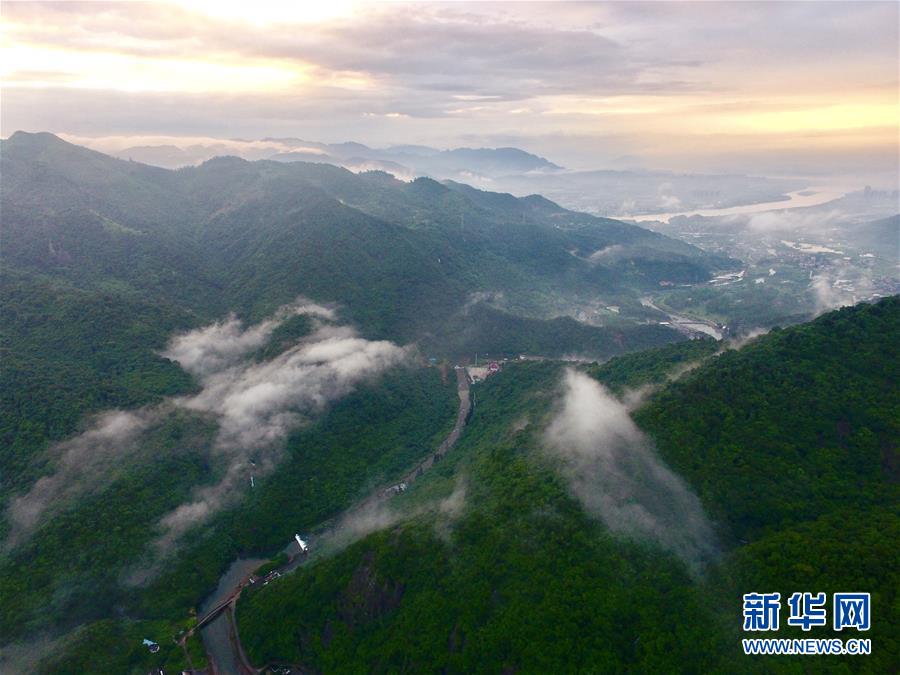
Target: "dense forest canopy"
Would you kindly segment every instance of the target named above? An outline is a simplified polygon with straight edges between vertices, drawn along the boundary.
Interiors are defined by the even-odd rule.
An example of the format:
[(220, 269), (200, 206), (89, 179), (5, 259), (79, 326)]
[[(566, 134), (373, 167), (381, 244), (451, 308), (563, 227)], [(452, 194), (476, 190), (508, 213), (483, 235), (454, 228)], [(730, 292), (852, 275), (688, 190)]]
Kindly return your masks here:
[[(588, 372), (619, 391), (662, 380), (657, 374), (690, 362), (698, 367), (658, 389), (633, 416), (654, 441), (660, 457), (686, 477), (714, 522), (723, 555), (697, 578), (675, 557), (646, 540), (613, 535), (588, 515), (542, 452), (542, 428), (556, 404), (561, 365), (518, 364), (477, 388), (478, 412), (458, 454), (407, 499), (427, 501), (466, 485), (465, 506), (452, 517), (441, 511), (371, 536), (331, 559), (321, 561), (243, 599), (239, 607), (240, 633), (254, 663), (289, 663), (326, 671), (573, 672), (583, 670), (657, 672), (747, 672), (812, 668), (837, 671), (887, 672), (898, 659), (898, 536), (900, 532), (897, 475), (897, 341), (900, 300), (894, 297), (876, 304), (840, 310), (808, 324), (771, 333), (738, 350), (714, 354), (715, 343), (691, 343), (619, 358)], [(852, 587), (872, 592), (874, 652), (869, 658), (799, 657), (744, 658), (740, 654), (740, 595), (751, 590), (838, 592)], [(777, 635), (801, 636), (798, 628)]]
[[(0, 147), (3, 249), (0, 259), (0, 645), (29, 652), (30, 670), (51, 673), (174, 671), (208, 665), (198, 633), (181, 646), (173, 640), (196, 625), (198, 609), (236, 558), (279, 569), (294, 533), (315, 530), (413, 469), (448, 437), (459, 409), (453, 364), (508, 357), (501, 372), (472, 387), (474, 407), (457, 446), (391, 502), (393, 511), (369, 534), (314, 556), (295, 572), (241, 597), (237, 613), (242, 641), (254, 664), (286, 663), (321, 672), (717, 672), (822, 669), (886, 672), (900, 659), (898, 468), (898, 297), (843, 309), (734, 347), (712, 339), (686, 340), (646, 296), (666, 287), (671, 308), (737, 262), (636, 226), (570, 211), (536, 195), (520, 198), (426, 178), (405, 182), (383, 172), (354, 173), (331, 165), (218, 158), (175, 172), (117, 159), (45, 135), (18, 132)], [(748, 590), (871, 591), (874, 653), (867, 659), (739, 659), (739, 596)], [(627, 500), (610, 516), (595, 466), (571, 448), (551, 439), (576, 385), (589, 394), (586, 437), (609, 422), (631, 453), (610, 456)], [(239, 410), (273, 433), (234, 454), (226, 433), (253, 384), (311, 401), (302, 411), (294, 401), (267, 418), (251, 405)], [(656, 491), (697, 525), (691, 536), (703, 555), (686, 555), (678, 531), (634, 530), (621, 514)], [(224, 486), (231, 490), (171, 544), (167, 517)], [(340, 349), (387, 357), (350, 379)], [(307, 367), (324, 369), (319, 388), (308, 392), (296, 384)], [(161, 645), (153, 654), (140, 642), (149, 636)], [(603, 321), (580, 321), (587, 306)], [(119, 422), (123, 435), (103, 436)]]
[[(712, 269), (732, 262), (640, 228), (572, 212), (540, 198), (521, 199), (423, 179), (408, 184), (381, 173), (357, 174), (328, 165), (215, 159), (196, 167), (173, 172), (122, 160), (64, 142), (51, 134), (17, 133), (2, 142), (0, 165), (4, 242), (0, 271), (3, 317), (1, 337), (4, 353), (0, 437), (6, 447), (0, 478), (7, 496), (41, 470), (30, 463), (38, 450), (75, 432), (87, 414), (110, 408), (143, 405), (191, 388), (183, 373), (158, 355), (172, 334), (235, 313), (247, 321), (256, 321), (301, 295), (332, 304), (366, 337), (418, 343), (431, 355), (452, 356), (479, 351), (556, 355), (579, 353), (598, 358), (682, 339), (671, 327), (647, 323), (636, 294), (663, 278), (707, 279)], [(614, 320), (604, 327), (583, 325), (567, 319), (545, 320), (560, 296), (580, 290), (596, 294), (598, 287), (622, 305), (633, 304), (635, 315)], [(601, 265), (587, 259), (594, 251), (613, 246), (629, 252)]]

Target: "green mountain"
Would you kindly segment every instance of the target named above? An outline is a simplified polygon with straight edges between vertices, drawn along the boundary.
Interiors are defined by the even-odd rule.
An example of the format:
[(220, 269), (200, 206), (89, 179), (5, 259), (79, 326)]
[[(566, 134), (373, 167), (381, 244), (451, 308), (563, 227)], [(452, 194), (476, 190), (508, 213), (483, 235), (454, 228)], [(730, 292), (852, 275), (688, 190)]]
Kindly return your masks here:
[[(418, 343), (431, 354), (455, 356), (471, 352), (526, 351), (549, 355), (576, 353), (599, 357), (682, 339), (673, 329), (648, 321), (638, 293), (663, 278), (694, 280), (729, 262), (641, 228), (570, 212), (538, 197), (521, 199), (423, 179), (407, 184), (380, 173), (358, 175), (329, 165), (214, 159), (199, 167), (170, 171), (114, 158), (64, 142), (53, 135), (17, 132), (0, 145), (3, 246), (0, 281), (3, 302), (0, 443), (14, 449), (0, 459), (0, 481), (6, 492), (20, 486), (30, 458), (42, 446), (71, 434), (87, 412), (145, 404), (189, 389), (191, 383), (158, 353), (171, 333), (218, 319), (233, 311), (246, 320), (258, 320), (299, 295), (338, 305), (340, 313), (367, 337)], [(603, 328), (547, 318), (566, 313), (574, 298), (599, 296), (623, 307)], [(615, 249), (608, 261), (589, 261), (593, 251)], [(482, 297), (494, 298), (493, 307), (483, 307)]]
[(900, 675), (900, 154), (900, 108), (900, 0), (347, 0), (0, 0), (0, 675)]
[[(583, 455), (547, 452), (547, 431), (560, 417), (564, 363), (510, 360), (502, 373), (476, 386), (472, 419), (455, 450), (393, 502), (406, 518), (243, 598), (238, 612), (242, 637), (253, 662), (291, 662), (318, 671), (725, 671), (814, 666), (883, 671), (897, 659), (897, 343), (898, 299), (842, 310), (720, 354), (720, 342), (686, 340), (640, 299), (661, 284), (693, 284), (735, 263), (639, 227), (569, 211), (539, 196), (520, 198), (423, 178), (407, 184), (381, 172), (357, 174), (329, 165), (219, 159), (173, 172), (109, 157), (44, 134), (16, 133), (0, 146), (0, 206), (3, 220), (0, 293), (0, 644), (31, 655), (27, 673), (120, 673), (206, 665), (197, 634), (180, 647), (171, 638), (195, 624), (197, 610), (235, 559), (274, 565), (293, 532), (309, 532), (408, 471), (438, 446), (455, 422), (457, 399), (451, 364), (473, 354), (614, 359), (580, 369), (631, 402), (630, 390), (648, 385), (659, 389), (632, 413), (612, 398), (604, 399), (630, 440), (638, 439), (621, 476), (612, 473), (599, 485), (630, 497), (607, 514)], [(743, 660), (737, 600), (744, 591), (872, 591), (874, 654), (865, 661)], [(342, 390), (331, 372), (311, 394), (284, 380), (303, 341), (322, 341), (305, 362), (318, 363), (340, 339), (412, 345), (393, 365)], [(253, 431), (275, 421), (256, 415), (257, 399), (281, 388), (311, 400), (308, 417), (277, 431), (277, 446), (254, 440), (244, 457), (222, 442), (224, 403), (237, 405)], [(190, 352), (228, 365), (212, 374), (171, 351), (173, 335), (226, 332), (239, 354)], [(168, 549), (164, 518), (223, 483), (233, 492)], [(274, 314), (300, 295), (334, 310), (328, 319)], [(137, 433), (105, 438), (100, 420), (136, 425)], [(631, 507), (650, 515), (636, 532)], [(161, 643), (156, 655), (140, 644), (146, 636)], [(224, 392), (214, 406), (202, 398), (217, 388)], [(589, 310), (603, 321), (576, 321)]]
[[(900, 559), (900, 492), (897, 480), (899, 299), (835, 311), (807, 324), (771, 333), (738, 350), (712, 355), (715, 343), (690, 343), (619, 358), (587, 372), (616, 389), (665, 380), (662, 374), (701, 364), (654, 393), (633, 415), (662, 459), (687, 479), (713, 521), (720, 553), (708, 559), (699, 576), (650, 537), (616, 534), (590, 515), (546, 452), (545, 429), (558, 413), (561, 366), (551, 363), (516, 364), (477, 387), (475, 415), (456, 452), (402, 497), (414, 518), (369, 536), (333, 557), (315, 560), (290, 576), (243, 595), (238, 610), (240, 637), (253, 663), (291, 664), (322, 672), (890, 672), (900, 657), (898, 598)], [(777, 590), (784, 601), (794, 591), (832, 592), (855, 591), (872, 593), (872, 629), (863, 635), (836, 634), (828, 627), (810, 634), (784, 626), (775, 637), (867, 637), (873, 641), (872, 655), (862, 657), (745, 657), (740, 648), (741, 630), (741, 594)], [(636, 475), (659, 488), (653, 472)], [(633, 497), (642, 506), (638, 484)]]
[(536, 196), (522, 199), (424, 178), (407, 184), (377, 172), (359, 175), (326, 164), (249, 162), (235, 158), (217, 158), (197, 167), (171, 171), (116, 159), (66, 143), (51, 135), (16, 133), (1, 145), (6, 266), (65, 279), (79, 286), (117, 285), (122, 291), (154, 294), (214, 316), (222, 306), (258, 316), (302, 293), (319, 301), (339, 301), (366, 332), (403, 340), (437, 328), (475, 292), (503, 292), (512, 306), (527, 304), (553, 315), (553, 295), (625, 295), (665, 280), (684, 282), (707, 279), (711, 270), (733, 262), (637, 227), (568, 211)]
[[(273, 555), (289, 534), (333, 515), (421, 459), (442, 438), (455, 415), (455, 394), (443, 361), (477, 352), (604, 357), (685, 339), (638, 302), (643, 292), (665, 280), (689, 283), (733, 262), (637, 227), (575, 213), (537, 196), (521, 199), (423, 179), (408, 184), (378, 172), (358, 175), (332, 166), (217, 158), (197, 167), (170, 171), (110, 157), (45, 134), (16, 133), (0, 145), (0, 206), (3, 230), (0, 263), (0, 520), (0, 642), (62, 636), (54, 651), (69, 655), (147, 631), (167, 636), (186, 626), (195, 608), (235, 556)], [(249, 327), (300, 295), (336, 308), (335, 324), (353, 325), (361, 338), (416, 345), (403, 366), (364, 383), (344, 398), (323, 404), (314, 419), (287, 434), (277, 470), (260, 478), (252, 492), (220, 509), (204, 526), (188, 533), (162, 568), (136, 583), (133, 575), (149, 563), (163, 515), (219, 482), (229, 469), (210, 447), (216, 440), (215, 418), (174, 402), (197, 395), (207, 383), (163, 354), (173, 335), (222, 321), (232, 312)], [(143, 417), (140, 441), (119, 464), (97, 469), (104, 456), (99, 446), (72, 458), (64, 454), (73, 439), (93, 438), (98, 414), (112, 409)], [(282, 325), (247, 358), (265, 365), (311, 332), (311, 322), (297, 316)], [(145, 651), (129, 649), (79, 667), (47, 666), (50, 671), (121, 671), (144, 666)], [(32, 517), (22, 503), (51, 485), (53, 509), (20, 540), (15, 529)], [(612, 303), (622, 308), (601, 326), (581, 323), (569, 317), (579, 302)], [(165, 642), (166, 670), (185, 666), (181, 651)], [(423, 367), (427, 355), (445, 367)]]

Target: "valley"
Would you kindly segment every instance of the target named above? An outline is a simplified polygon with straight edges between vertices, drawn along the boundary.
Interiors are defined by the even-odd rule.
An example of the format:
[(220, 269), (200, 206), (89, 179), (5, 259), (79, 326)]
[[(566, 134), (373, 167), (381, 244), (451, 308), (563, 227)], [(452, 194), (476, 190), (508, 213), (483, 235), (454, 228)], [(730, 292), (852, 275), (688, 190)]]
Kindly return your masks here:
[(472, 410), (470, 395), (470, 380), (464, 368), (458, 366), (455, 370), (460, 402), (456, 420), (449, 434), (441, 442), (437, 449), (426, 457), (413, 469), (390, 487), (380, 487), (367, 497), (331, 520), (314, 526), (304, 540), (313, 553), (300, 549), (296, 542), (291, 541), (281, 553), (289, 560), (284, 564), (268, 571), (264, 580), (254, 574), (266, 561), (261, 559), (238, 560), (231, 564), (220, 580), (217, 591), (203, 602), (196, 630), (202, 629), (203, 641), (215, 672), (259, 672), (249, 664), (235, 626), (235, 609), (243, 589), (258, 583), (265, 585), (294, 570), (309, 560), (334, 554), (354, 538), (360, 536), (358, 521), (380, 517), (391, 518), (385, 510), (391, 498), (403, 492), (448, 453), (456, 443)]
[(871, 0), (812, 2), (587, 2), (176, 0), (80, 2), (0, 0), (0, 510), (0, 675), (879, 675), (898, 672), (900, 660), (900, 265), (900, 3)]
[[(578, 670), (585, 660), (634, 663), (641, 670), (667, 667), (735, 670), (737, 641), (729, 598), (747, 583), (789, 589), (823, 573), (838, 586), (846, 571), (841, 562), (859, 554), (856, 566), (872, 582), (882, 622), (892, 624), (894, 552), (888, 552), (898, 524), (890, 506), (897, 498), (891, 467), (894, 451), (868, 435), (892, 438), (893, 348), (888, 348), (897, 307), (896, 299), (828, 314), (817, 321), (761, 337), (738, 351), (689, 353), (678, 345), (624, 357), (587, 369), (591, 376), (620, 390), (651, 380), (663, 383), (632, 415), (642, 430), (652, 436), (657, 452), (694, 487), (713, 525), (717, 543), (694, 581), (681, 556), (653, 546), (630, 530), (612, 535), (580, 509), (583, 493), (556, 473), (556, 462), (543, 451), (546, 423), (556, 414), (553, 391), (564, 366), (550, 362), (515, 363), (479, 386), (479, 405), (454, 457), (402, 496), (412, 505), (457, 491), (461, 480), (467, 485), (464, 510), (453, 518), (425, 512), (372, 534), (333, 557), (317, 560), (261, 589), (243, 595), (237, 609), (240, 635), (252, 663), (294, 668), (352, 669), (377, 661), (379, 670), (430, 668), (438, 663), (459, 671), (492, 671), (498, 667), (542, 668), (547, 663), (562, 663), (565, 670)], [(597, 645), (597, 651), (571, 648), (543, 636), (548, 626), (533, 617), (551, 617), (585, 626), (579, 639)], [(653, 507), (620, 458), (609, 467), (629, 489), (622, 497)], [(823, 430), (817, 423), (823, 406), (840, 408), (839, 417), (861, 425), (841, 442), (841, 424)], [(639, 637), (658, 633), (661, 623), (674, 631), (670, 640), (633, 639), (612, 648), (600, 627)], [(707, 645), (701, 657), (677, 637), (692, 627)], [(665, 599), (630, 582), (633, 574), (667, 587)], [(814, 390), (790, 384), (825, 371), (829, 382)], [(862, 531), (841, 517), (848, 510), (873, 524)], [(507, 635), (521, 635), (525, 641), (511, 652), (503, 647)], [(884, 625), (876, 638), (891, 651), (890, 625)], [(776, 666), (773, 660), (737, 669), (745, 673)], [(816, 478), (800, 486), (793, 478), (799, 470)], [(885, 652), (871, 665), (876, 671), (894, 657)], [(869, 365), (870, 357), (885, 348), (884, 361)], [(602, 514), (598, 520), (613, 524), (616, 510)], [(856, 401), (837, 392), (853, 390), (863, 397)], [(810, 540), (811, 532), (828, 533), (827, 539)], [(674, 530), (687, 532), (688, 521), (680, 521)], [(583, 605), (570, 599), (587, 595), (591, 600)], [(684, 373), (666, 385), (673, 370)], [(667, 541), (662, 531), (648, 538)], [(801, 354), (817, 357), (816, 367)], [(888, 369), (877, 377), (871, 367)]]
[[(674, 218), (661, 232), (568, 210), (538, 195), (521, 198), (423, 178), (404, 183), (380, 171), (355, 173), (331, 165), (218, 158), (177, 172), (115, 159), (43, 134), (17, 134), (2, 143), (4, 353), (2, 414), (0, 591), (8, 598), (0, 613), (4, 643), (25, 654), (38, 638), (54, 646), (32, 668), (35, 672), (256, 671), (261, 663), (324, 671), (441, 669), (476, 672), (558, 665), (577, 670), (588, 663), (663, 670), (677, 663), (713, 669), (731, 660), (725, 614), (703, 605), (702, 598), (727, 598), (729, 578), (758, 573), (757, 552), (796, 527), (834, 528), (832, 494), (891, 529), (891, 486), (841, 452), (891, 448), (889, 340), (897, 317), (891, 269), (877, 244), (853, 269), (870, 271), (868, 287), (842, 272), (847, 246), (811, 236), (753, 238), (729, 222)], [(820, 483), (799, 507), (770, 475), (775, 521), (746, 505), (752, 500), (738, 476), (759, 471), (748, 456), (721, 465), (722, 457), (752, 445), (738, 428), (690, 436), (694, 410), (672, 400), (714, 396), (702, 410), (724, 410), (712, 393), (757, 353), (798, 369), (796, 358), (781, 351), (852, 333), (869, 378), (855, 389), (869, 407), (850, 416), (865, 432), (849, 441), (840, 435), (812, 460), (792, 455), (772, 430), (789, 424), (784, 418), (756, 430), (753, 443), (778, 446), (785, 476), (812, 470)], [(591, 442), (548, 440), (560, 407), (574, 391), (588, 392), (595, 420), (612, 414), (633, 459), (614, 454), (601, 472)], [(586, 652), (566, 648), (570, 626), (549, 646), (538, 625), (551, 620), (589, 624), (599, 637), (621, 624), (632, 638), (619, 648), (591, 637)], [(708, 650), (699, 658), (670, 641), (650, 641), (681, 623), (709, 626)], [(869, 206), (837, 226), (888, 237)], [(682, 454), (685, 445), (700, 451), (714, 437), (713, 475)], [(834, 467), (842, 467), (868, 486), (852, 499)], [(777, 399), (793, 384), (760, 380), (757, 387)], [(575, 612), (574, 594), (587, 593), (594, 616)], [(654, 516), (638, 527), (629, 512), (634, 502)], [(819, 394), (833, 382), (797, 371)], [(831, 391), (827, 396), (838, 408), (862, 404)], [(865, 303), (805, 322), (836, 304)], [(721, 393), (733, 411), (748, 393)], [(549, 573), (560, 564), (582, 589)], [(846, 362), (852, 349), (839, 340), (832, 353)], [(749, 334), (782, 325), (735, 351)], [(678, 509), (659, 510), (660, 493)], [(311, 548), (298, 554), (297, 533)], [(889, 449), (879, 461), (891, 473)], [(815, 279), (840, 274), (826, 287)]]

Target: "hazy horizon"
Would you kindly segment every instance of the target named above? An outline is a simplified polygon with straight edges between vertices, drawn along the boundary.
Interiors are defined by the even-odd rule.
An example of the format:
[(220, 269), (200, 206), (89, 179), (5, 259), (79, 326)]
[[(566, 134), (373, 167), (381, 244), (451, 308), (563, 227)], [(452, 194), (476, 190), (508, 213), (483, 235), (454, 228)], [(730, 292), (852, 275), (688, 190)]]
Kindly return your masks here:
[(331, 3), (323, 9), (302, 4), (195, 2), (123, 3), (16, 3), (4, 3), (2, 131), (49, 131), (101, 150), (167, 143), (183, 146), (205, 139), (292, 137), (328, 143), (354, 141), (375, 147), (417, 143), (439, 148), (516, 146), (569, 168), (640, 168), (691, 172), (834, 177), (851, 176), (888, 187), (897, 180), (900, 141), (897, 62), (899, 5), (890, 2), (770, 3)]

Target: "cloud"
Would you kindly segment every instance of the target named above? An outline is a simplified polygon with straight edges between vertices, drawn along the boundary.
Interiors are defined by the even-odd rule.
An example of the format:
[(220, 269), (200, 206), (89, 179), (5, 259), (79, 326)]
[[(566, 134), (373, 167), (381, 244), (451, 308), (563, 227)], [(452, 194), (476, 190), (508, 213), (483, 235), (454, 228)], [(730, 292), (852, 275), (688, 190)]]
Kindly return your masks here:
[(619, 259), (623, 256), (626, 250), (624, 246), (620, 244), (612, 244), (614, 245), (609, 245), (595, 251), (588, 257), (588, 260), (593, 263), (609, 263)]
[(507, 306), (505, 295), (503, 291), (477, 291), (469, 294), (466, 301), (460, 310), (462, 314), (467, 315), (475, 307), (479, 305), (486, 305), (498, 308), (503, 308)]
[(794, 233), (801, 231), (812, 233), (821, 233), (831, 229), (841, 221), (844, 214), (836, 209), (825, 211), (817, 209), (788, 209), (784, 210), (767, 211), (750, 215), (747, 224), (749, 229), (761, 233)]
[[(688, 5), (617, 3), (524, 3), (508, 9), (502, 4), (374, 3), (335, 13), (286, 12), (283, 21), (255, 20), (273, 13), (271, 4), (236, 13), (232, 3), (7, 3), (3, 18), (10, 65), (4, 83), (3, 127), (94, 135), (118, 133), (257, 137), (279, 135), (345, 140), (347, 127), (368, 144), (427, 143), (452, 147), (475, 128), (482, 137), (510, 133), (510, 114), (526, 119), (512, 144), (550, 155), (567, 166), (604, 164), (623, 154), (696, 171), (699, 161), (746, 170), (749, 158), (771, 170), (794, 166), (822, 168), (822, 156), (798, 159), (798, 150), (821, 149), (847, 167), (848, 158), (896, 171), (896, 129), (889, 124), (896, 99), (897, 3), (829, 3), (808, 8), (796, 3), (705, 4), (702, 16)], [(748, 118), (774, 125), (789, 111), (829, 126), (833, 137), (801, 134), (786, 148), (785, 135), (743, 126)], [(828, 116), (836, 91), (845, 103), (881, 113), (858, 141), (846, 136), (845, 119), (861, 124), (866, 115)], [(551, 135), (567, 136), (566, 144), (546, 138)]]
[(465, 508), (468, 486), (466, 476), (461, 474), (458, 478), (454, 488), (450, 495), (438, 502), (438, 513), (451, 522), (459, 517)]
[(587, 511), (598, 517), (615, 533), (653, 542), (679, 556), (693, 572), (699, 573), (706, 562), (716, 557), (718, 549), (713, 530), (698, 499), (683, 481), (657, 458), (650, 442), (632, 421), (627, 408), (596, 381), (582, 373), (569, 369), (564, 376), (564, 394), (561, 407), (544, 434), (545, 449), (561, 461), (560, 469), (575, 496), (581, 501)]
[(809, 288), (813, 298), (815, 316), (831, 310), (853, 305), (866, 298), (871, 298), (875, 290), (874, 283), (871, 270), (855, 268), (849, 265), (838, 265), (821, 272), (812, 278)]
[[(38, 480), (27, 493), (12, 500), (7, 512), (12, 528), (5, 547), (15, 546), (61, 504), (116, 478), (142, 456), (147, 431), (155, 424), (179, 410), (202, 414), (219, 423), (209, 454), (221, 473), (215, 483), (195, 489), (192, 499), (160, 518), (156, 551), (165, 554), (186, 530), (209, 519), (215, 512), (238, 499), (251, 471), (257, 478), (273, 470), (282, 457), (285, 437), (294, 429), (323, 412), (329, 403), (350, 393), (362, 381), (401, 363), (408, 355), (408, 350), (386, 341), (369, 341), (357, 336), (352, 328), (326, 322), (334, 317), (334, 311), (315, 304), (299, 302), (279, 309), (274, 316), (248, 328), (234, 317), (173, 337), (164, 353), (198, 378), (202, 388), (196, 394), (168, 399), (159, 405), (132, 411), (109, 411), (98, 416), (88, 430), (50, 449), (55, 459), (53, 473)], [(260, 363), (249, 358), (258, 348), (266, 344), (275, 328), (289, 317), (302, 314), (317, 318), (315, 331), (275, 357)]]
[(659, 185), (657, 189), (657, 206), (660, 207), (671, 210), (675, 210), (681, 207), (682, 203), (679, 197), (674, 194), (675, 188), (671, 182), (664, 182)]
[(187, 371), (198, 376), (203, 376), (220, 371), (234, 363), (248, 353), (264, 345), (270, 337), (273, 330), (289, 317), (303, 314), (333, 320), (334, 311), (315, 304), (303, 304), (283, 307), (271, 318), (251, 327), (244, 329), (242, 324), (232, 313), (226, 320), (177, 336), (171, 340), (168, 347), (162, 355), (177, 362)]
[[(197, 412), (211, 414), (218, 420), (220, 426), (211, 452), (226, 463), (225, 473), (216, 484), (196, 489), (191, 501), (180, 506), (160, 520), (165, 535), (157, 542), (162, 551), (191, 527), (205, 521), (214, 513), (237, 498), (236, 485), (245, 483), (250, 473), (260, 477), (271, 471), (281, 459), (283, 441), (289, 432), (322, 411), (329, 403), (350, 393), (358, 383), (402, 362), (409, 355), (407, 350), (387, 341), (369, 341), (357, 336), (353, 329), (345, 326), (321, 325), (309, 336), (271, 360), (260, 363), (232, 362), (235, 358), (262, 344), (260, 336), (269, 334), (278, 318), (244, 329), (231, 320), (176, 338), (166, 354), (183, 355), (185, 368), (200, 375), (203, 388), (197, 395), (175, 399), (175, 405)], [(303, 305), (280, 311), (282, 316), (302, 313), (331, 318), (332, 312), (316, 305)]]
[(457, 474), (456, 482), (453, 491), (446, 497), (437, 502), (434, 517), (434, 532), (447, 543), (451, 543), (452, 539), (453, 528), (465, 511), (467, 503), (468, 485), (468, 479), (465, 473)]
[(390, 528), (401, 523), (406, 523), (420, 517), (432, 519), (435, 533), (442, 538), (449, 541), (453, 527), (465, 510), (468, 484), (466, 475), (458, 475), (452, 492), (446, 497), (441, 499), (432, 499), (411, 505), (392, 506), (392, 500), (396, 495), (391, 492), (379, 492), (344, 512), (335, 524), (320, 534), (316, 541), (317, 552), (323, 552), (327, 555), (332, 555), (372, 533)]
[(842, 295), (838, 290), (834, 288), (830, 275), (822, 274), (813, 278), (810, 287), (814, 298), (816, 314), (820, 314), (830, 310), (843, 306)]
[(728, 342), (729, 347), (735, 349), (740, 349), (757, 338), (767, 334), (770, 329), (756, 327), (739, 336), (731, 338)]
[[(476, 13), (438, 5), (418, 4), (413, 12), (404, 7), (371, 5), (355, 16), (338, 17), (297, 27), (234, 21), (229, 17), (198, 16), (182, 8), (146, 4), (139, 7), (111, 6), (95, 12), (88, 3), (78, 12), (62, 12), (54, 7), (15, 8), (5, 17), (17, 44), (70, 51), (76, 64), (96, 52), (165, 66), (168, 58), (175, 63), (246, 64), (296, 71), (305, 75), (299, 86), (320, 95), (329, 85), (367, 90), (376, 85), (404, 94), (396, 107), (359, 110), (384, 115), (423, 115), (423, 102), (433, 115), (464, 96), (487, 102), (518, 100), (540, 94), (559, 92), (643, 89), (638, 76), (650, 67), (662, 70), (670, 57), (661, 55), (634, 60), (621, 45), (599, 32), (574, 24), (564, 25), (515, 19), (494, 12)], [(71, 74), (95, 82), (99, 74)], [(417, 104), (414, 92), (432, 94)], [(182, 76), (175, 70), (172, 85)], [(561, 69), (568, 73), (566, 78), (557, 77)]]
[(140, 433), (148, 428), (158, 415), (149, 408), (131, 412), (116, 410), (98, 414), (86, 431), (53, 447), (49, 454), (57, 458), (54, 472), (37, 480), (27, 493), (11, 500), (6, 514), (11, 526), (11, 530), (4, 548), (12, 548), (33, 530), (58, 504), (83, 492), (86, 488), (114, 478), (122, 472), (121, 457), (136, 452)]
[(31, 673), (40, 672), (40, 666), (47, 666), (42, 662), (49, 657), (59, 654), (80, 633), (87, 627), (83, 624), (69, 633), (58, 635), (52, 637), (45, 633), (25, 641), (15, 642), (6, 642), (0, 650), (0, 672), (12, 674)]
[(329, 549), (333, 551), (342, 549), (354, 542), (374, 532), (386, 529), (416, 514), (404, 514), (390, 507), (387, 503), (381, 501), (365, 505), (345, 513), (331, 532), (331, 536), (328, 543)]

